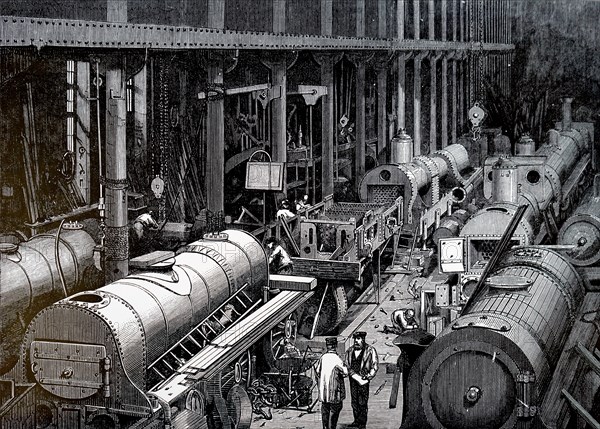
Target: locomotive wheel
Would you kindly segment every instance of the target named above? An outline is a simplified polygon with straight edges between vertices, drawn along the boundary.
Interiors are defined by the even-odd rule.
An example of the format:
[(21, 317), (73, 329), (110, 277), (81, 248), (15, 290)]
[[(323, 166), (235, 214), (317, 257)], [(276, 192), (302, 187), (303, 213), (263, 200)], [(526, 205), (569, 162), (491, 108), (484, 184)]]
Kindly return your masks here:
[(283, 320), (271, 330), (264, 339), (263, 344), (263, 352), (266, 361), (273, 370), (278, 370), (286, 373), (290, 370), (302, 372), (308, 370), (312, 363), (309, 359), (303, 359), (302, 351), (295, 347), (297, 332), (297, 318), (295, 313), (291, 313), (288, 317)]
[(240, 385), (236, 383), (229, 391), (227, 397), (227, 407), (232, 426), (235, 429), (249, 429), (252, 421), (252, 404), (246, 390)]
[(221, 379), (222, 393), (224, 398), (226, 396), (226, 392), (236, 385), (240, 385), (246, 388), (249, 386), (252, 367), (250, 350), (248, 350), (232, 363), (227, 369), (223, 371)]
[[(348, 309), (348, 298), (343, 283), (339, 282), (330, 282), (326, 292), (325, 299), (323, 303), (315, 331), (315, 335), (324, 335), (336, 328), (346, 317)], [(300, 308), (301, 320), (298, 332), (305, 337), (310, 337), (315, 318), (319, 309), (325, 288), (325, 283), (316, 289), (316, 293)]]

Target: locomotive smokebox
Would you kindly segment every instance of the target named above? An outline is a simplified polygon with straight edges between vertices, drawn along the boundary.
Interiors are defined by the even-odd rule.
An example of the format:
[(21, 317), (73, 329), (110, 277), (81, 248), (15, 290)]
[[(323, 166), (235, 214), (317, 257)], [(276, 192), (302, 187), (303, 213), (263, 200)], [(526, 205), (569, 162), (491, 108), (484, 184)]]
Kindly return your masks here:
[(583, 198), (581, 203), (573, 214), (566, 221), (559, 232), (557, 243), (563, 245), (573, 245), (574, 249), (568, 250), (565, 254), (566, 258), (573, 264), (577, 266), (588, 266), (595, 265), (600, 259), (600, 176), (596, 175), (594, 179), (594, 185), (587, 190)]
[(501, 157), (492, 167), (492, 202), (503, 202), (518, 203), (518, 188), (517, 165), (509, 158), (505, 158)]
[(390, 143), (391, 147), (391, 157), (390, 162), (394, 164), (400, 164), (407, 163), (411, 161), (413, 156), (413, 141), (411, 137), (406, 133), (404, 129), (400, 129), (396, 135), (392, 139)]

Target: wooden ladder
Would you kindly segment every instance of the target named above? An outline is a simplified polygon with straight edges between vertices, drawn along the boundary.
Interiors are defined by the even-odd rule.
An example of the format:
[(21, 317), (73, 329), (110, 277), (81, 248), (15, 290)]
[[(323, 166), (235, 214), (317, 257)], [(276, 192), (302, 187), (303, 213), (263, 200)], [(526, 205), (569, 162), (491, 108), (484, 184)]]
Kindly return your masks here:
[[(588, 424), (594, 429), (600, 429), (600, 424), (568, 391), (564, 387), (561, 391), (561, 393), (565, 398), (572, 409)], [(593, 370), (600, 376), (600, 351), (596, 348), (593, 353), (591, 352), (579, 342), (578, 342), (574, 350), (579, 354), (583, 364), (585, 364)]]
[(228, 327), (253, 311), (262, 301), (258, 299), (253, 301), (244, 290), (248, 287), (248, 283), (246, 283), (206, 317), (187, 334), (148, 366), (159, 378), (161, 383), (172, 375), (188, 361), (195, 356), (207, 345)]

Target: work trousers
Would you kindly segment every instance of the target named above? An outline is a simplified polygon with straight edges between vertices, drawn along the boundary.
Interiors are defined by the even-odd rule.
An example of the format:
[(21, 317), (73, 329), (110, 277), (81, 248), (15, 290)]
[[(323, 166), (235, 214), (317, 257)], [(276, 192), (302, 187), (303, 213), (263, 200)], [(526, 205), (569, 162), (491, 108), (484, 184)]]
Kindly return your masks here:
[(339, 417), (341, 411), (343, 406), (343, 402), (336, 403), (326, 402), (322, 402), (321, 407), (322, 421), (323, 429), (336, 429), (337, 424)]
[(368, 410), (369, 388), (369, 383), (362, 385), (352, 379), (350, 380), (351, 396), (351, 402), (354, 418), (354, 423), (356, 423), (359, 428), (366, 428)]

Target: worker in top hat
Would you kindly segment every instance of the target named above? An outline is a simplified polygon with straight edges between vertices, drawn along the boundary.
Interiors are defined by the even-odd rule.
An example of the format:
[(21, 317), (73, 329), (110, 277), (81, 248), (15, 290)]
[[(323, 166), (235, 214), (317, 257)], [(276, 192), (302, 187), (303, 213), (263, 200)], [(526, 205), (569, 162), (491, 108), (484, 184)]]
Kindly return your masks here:
[(366, 332), (362, 331), (358, 331), (353, 334), (354, 345), (346, 351), (346, 364), (349, 370), (351, 397), (351, 403), (353, 411), (354, 419), (353, 423), (347, 427), (354, 427), (360, 429), (365, 429), (367, 421), (370, 380), (374, 378), (378, 370), (378, 356), (376, 350), (371, 346), (366, 343)]
[(337, 353), (337, 337), (326, 338), (326, 351), (320, 358), (315, 367), (318, 380), (319, 394), (319, 399), (321, 402), (321, 412), (323, 429), (336, 429), (337, 423), (343, 404), (345, 397), (345, 387), (343, 378), (348, 376), (348, 369)]

